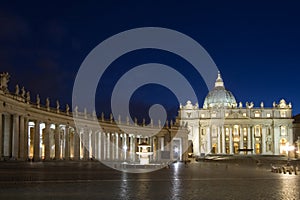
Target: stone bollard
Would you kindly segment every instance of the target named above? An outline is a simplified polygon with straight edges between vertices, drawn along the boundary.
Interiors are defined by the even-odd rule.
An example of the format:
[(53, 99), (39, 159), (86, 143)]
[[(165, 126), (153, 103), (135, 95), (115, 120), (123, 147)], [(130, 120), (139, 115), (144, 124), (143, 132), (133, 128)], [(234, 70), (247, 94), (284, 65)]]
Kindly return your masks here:
[(295, 175), (298, 175), (298, 171), (297, 172), (298, 169), (296, 168), (298, 167), (294, 165), (293, 167)]

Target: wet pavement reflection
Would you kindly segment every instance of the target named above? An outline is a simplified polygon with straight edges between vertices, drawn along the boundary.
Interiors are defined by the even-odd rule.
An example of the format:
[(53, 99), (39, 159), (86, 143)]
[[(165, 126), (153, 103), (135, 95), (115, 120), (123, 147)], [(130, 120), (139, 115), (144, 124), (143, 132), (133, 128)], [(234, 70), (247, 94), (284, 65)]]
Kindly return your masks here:
[(193, 163), (186, 166), (182, 163), (174, 163), (171, 167), (148, 173), (127, 173), (113, 170), (104, 166), (97, 162), (53, 162), (41, 163), (5, 162), (0, 164), (0, 199), (112, 199), (222, 199), (299, 199), (300, 195), (300, 175), (295, 175), (271, 173), (269, 168), (260, 168), (253, 166), (241, 166), (233, 164), (215, 163)]

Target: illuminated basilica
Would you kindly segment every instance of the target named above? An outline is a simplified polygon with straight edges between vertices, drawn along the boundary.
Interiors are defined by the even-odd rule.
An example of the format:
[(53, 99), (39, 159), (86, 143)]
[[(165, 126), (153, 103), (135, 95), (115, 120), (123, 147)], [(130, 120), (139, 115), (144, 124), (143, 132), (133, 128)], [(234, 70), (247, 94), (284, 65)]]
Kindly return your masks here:
[(224, 83), (219, 72), (213, 90), (209, 92), (204, 101), (203, 107), (199, 108), (197, 102), (194, 106), (189, 100), (184, 106), (180, 106), (180, 117), (183, 122), (187, 124), (189, 131), (188, 139), (193, 148), (193, 152), (195, 156), (199, 156), (209, 154), (253, 154), (286, 155), (293, 144), (293, 128), (292, 107), (291, 103), (287, 104), (283, 98), (278, 104), (274, 101), (273, 107), (269, 108), (264, 107), (263, 101), (258, 108), (253, 106), (255, 104), (246, 102), (245, 107), (241, 102), (237, 103), (235, 98), (231, 92), (225, 89)]

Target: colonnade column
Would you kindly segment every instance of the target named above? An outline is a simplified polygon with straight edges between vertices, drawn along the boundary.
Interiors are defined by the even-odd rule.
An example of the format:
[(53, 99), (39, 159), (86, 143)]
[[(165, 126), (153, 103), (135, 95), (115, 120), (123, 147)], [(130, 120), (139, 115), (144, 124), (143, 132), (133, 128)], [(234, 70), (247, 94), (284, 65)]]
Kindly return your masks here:
[(35, 121), (34, 132), (34, 153), (33, 157), (34, 161), (39, 161), (40, 159), (40, 123), (39, 121)]
[(81, 147), (80, 138), (80, 130), (76, 129), (73, 131), (75, 131), (74, 136), (74, 160), (80, 160), (80, 145)]
[(3, 156), (6, 157), (11, 157), (11, 139), (10, 135), (11, 129), (10, 122), (11, 120), (10, 115), (5, 114), (4, 117), (4, 125), (3, 142)]
[(2, 117), (2, 113), (0, 113), (0, 161), (2, 159), (3, 155), (3, 132)]
[(90, 143), (89, 139), (90, 131), (88, 129), (84, 129), (83, 136), (83, 153), (84, 151), (83, 158), (84, 160), (88, 160), (89, 158)]
[(114, 133), (116, 134), (115, 143), (116, 158), (116, 160), (120, 160), (120, 134), (118, 133)]
[(65, 143), (65, 159), (68, 160), (70, 159), (70, 132), (69, 127), (67, 124), (65, 127), (65, 132), (64, 136), (66, 137), (64, 137)]
[(135, 135), (132, 135), (131, 140), (131, 145), (132, 157), (132, 161), (135, 162), (136, 158), (136, 139)]
[(221, 129), (222, 143), (222, 154), (226, 154), (226, 148), (225, 143), (226, 145), (225, 136), (224, 126), (223, 125)]
[(50, 147), (51, 149), (50, 144), (50, 124), (48, 123), (45, 124), (44, 135), (43, 133), (44, 137), (45, 153), (45, 160), (50, 160)]
[(106, 134), (106, 160), (110, 160), (110, 145), (111, 147), (110, 140), (110, 133), (106, 133), (105, 136)]
[(27, 143), (25, 139), (25, 134), (27, 134), (23, 131), (25, 131), (25, 121), (24, 116), (20, 116), (20, 118), (18, 119), (20, 119), (19, 123), (20, 127), (19, 134), (20, 132), (19, 138), (20, 136), (19, 141), (20, 145), (19, 148), (20, 146), (19, 153), (19, 158), (22, 160), (26, 159), (25, 158), (24, 152), (25, 146)]
[(18, 159), (19, 155), (19, 116), (15, 114), (14, 116), (13, 114), (13, 123), (12, 140), (12, 158), (17, 159)]
[(28, 157), (28, 135), (29, 129), (28, 131), (29, 120), (28, 118), (24, 118), (24, 154), (23, 152), (24, 159), (27, 159)]
[(60, 129), (58, 124), (55, 124), (54, 141), (55, 139), (55, 159), (58, 160), (60, 159)]

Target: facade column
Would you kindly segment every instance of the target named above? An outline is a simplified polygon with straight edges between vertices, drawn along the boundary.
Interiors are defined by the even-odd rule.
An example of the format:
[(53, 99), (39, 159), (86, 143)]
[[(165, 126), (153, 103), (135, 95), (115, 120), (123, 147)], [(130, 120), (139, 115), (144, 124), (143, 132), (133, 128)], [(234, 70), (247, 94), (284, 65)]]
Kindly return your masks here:
[(74, 160), (80, 160), (80, 148), (81, 144), (80, 141), (80, 129), (78, 132), (78, 129), (75, 129), (74, 132)]
[(264, 125), (262, 128), (262, 133), (261, 137), (262, 141), (261, 142), (261, 146), (262, 152), (260, 153), (265, 154), (266, 154), (266, 128)]
[(50, 147), (51, 149), (50, 144), (50, 125), (49, 123), (45, 123), (45, 127), (43, 136), (44, 138), (45, 154), (45, 160), (50, 160)]
[(206, 154), (207, 154), (211, 153), (212, 147), (211, 140), (211, 136), (210, 131), (211, 127), (209, 125), (207, 128), (206, 126), (206, 131), (207, 141), (207, 145)]
[(2, 117), (3, 119), (2, 115), (3, 116), (1, 112), (0, 115), (0, 160), (2, 160), (3, 156), (3, 137), (4, 139), (3, 134), (3, 126), (2, 121), (3, 123)]
[[(248, 124), (247, 131), (247, 149), (251, 149), (252, 148), (251, 143), (251, 128)], [(254, 149), (251, 153), (253, 154)], [(247, 153), (248, 155), (248, 152)]]
[(255, 143), (255, 126), (252, 126), (251, 131), (252, 129), (252, 135), (251, 133), (252, 137), (252, 144), (253, 154), (256, 154)]
[(218, 142), (218, 146), (217, 149), (218, 147), (217, 153), (220, 154), (221, 154), (221, 135), (220, 126), (218, 126), (217, 129)]
[[(239, 130), (240, 134), (240, 144), (239, 149), (242, 149), (240, 150), (244, 149), (244, 141), (243, 128), (244, 127), (240, 126), (240, 132)], [(244, 151), (240, 151), (240, 154), (244, 154)]]
[(226, 145), (225, 132), (224, 127), (223, 125), (221, 129), (222, 143), (222, 154), (226, 154)]
[(65, 160), (69, 160), (70, 158), (70, 132), (69, 128), (70, 129), (68, 125), (66, 125), (65, 128), (65, 135), (64, 133), (65, 139), (64, 137), (65, 143), (65, 150), (64, 148), (65, 152)]
[(229, 132), (229, 151), (230, 149), (229, 153), (231, 154), (235, 153), (233, 151), (233, 141), (232, 132), (232, 128), (230, 125)]
[(40, 159), (40, 123), (39, 121), (35, 121), (34, 132), (34, 153), (33, 157), (34, 161), (39, 161)]
[(55, 160), (59, 160), (60, 158), (60, 129), (58, 124), (55, 124), (55, 131), (54, 135), (55, 143)]
[(280, 141), (279, 139), (280, 133), (279, 126), (274, 125), (274, 151), (275, 155), (279, 155), (280, 154), (279, 149), (279, 145)]

